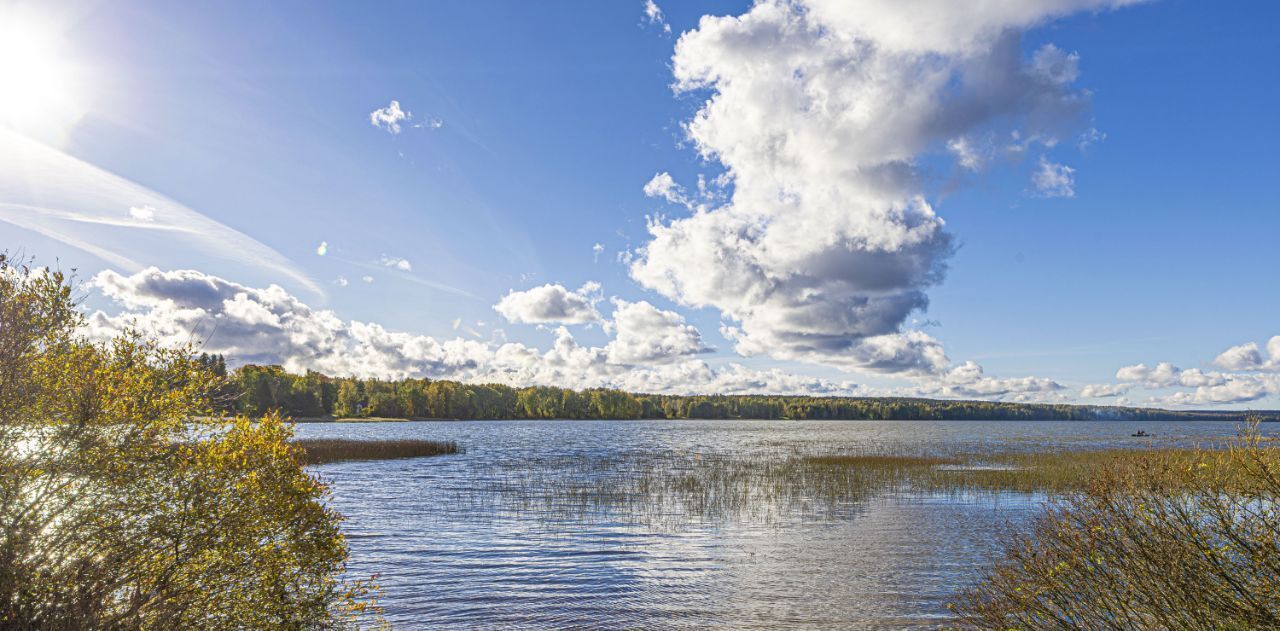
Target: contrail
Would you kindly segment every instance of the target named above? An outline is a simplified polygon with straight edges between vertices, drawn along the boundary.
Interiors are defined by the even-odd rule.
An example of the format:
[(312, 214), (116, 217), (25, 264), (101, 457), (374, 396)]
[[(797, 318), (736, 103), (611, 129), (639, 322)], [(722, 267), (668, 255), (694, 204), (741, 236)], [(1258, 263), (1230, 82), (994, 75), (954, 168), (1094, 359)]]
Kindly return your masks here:
[(85, 251), (112, 264), (136, 271), (149, 264), (173, 268), (174, 258), (158, 261), (157, 252), (168, 252), (180, 257), (194, 249), (205, 255), (285, 276), (323, 299), (325, 291), (282, 254), (251, 237), (159, 193), (58, 150), (8, 130), (0, 129), (0, 220), (30, 230)]

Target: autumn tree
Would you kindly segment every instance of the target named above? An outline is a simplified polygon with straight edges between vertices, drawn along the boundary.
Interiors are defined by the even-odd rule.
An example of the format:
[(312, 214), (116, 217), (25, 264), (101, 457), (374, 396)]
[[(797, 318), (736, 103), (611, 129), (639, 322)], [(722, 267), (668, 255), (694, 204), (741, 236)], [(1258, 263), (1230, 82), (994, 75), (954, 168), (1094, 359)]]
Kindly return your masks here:
[(224, 385), (216, 370), (220, 360), (200, 359), (185, 350), (164, 349), (135, 332), (104, 343), (84, 339), (70, 281), (59, 272), (36, 269), (0, 256), (0, 627), (20, 629), (288, 629), (349, 627), (359, 622), (365, 588), (342, 581), (347, 551), (336, 513), (325, 505), (325, 487), (300, 466), (289, 426), (276, 417), (225, 419), (212, 409), (212, 398)]

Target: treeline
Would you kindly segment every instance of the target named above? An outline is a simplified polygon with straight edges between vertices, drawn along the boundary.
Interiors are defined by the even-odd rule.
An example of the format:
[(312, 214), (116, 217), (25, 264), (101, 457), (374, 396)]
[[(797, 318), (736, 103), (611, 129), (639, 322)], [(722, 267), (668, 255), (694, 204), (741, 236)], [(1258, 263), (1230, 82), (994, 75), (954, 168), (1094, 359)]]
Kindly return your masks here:
[[(410, 379), (398, 381), (330, 377), (313, 371), (299, 376), (276, 366), (246, 365), (228, 375), (228, 385), (222, 397), (224, 410), (257, 416), (275, 410), (298, 419), (333, 417), (375, 417), (429, 419), (724, 419), (937, 420), (1197, 420), (1230, 418), (1233, 413), (1053, 404), (1037, 404), (909, 398), (789, 396), (771, 395), (704, 395), (684, 396), (629, 393), (610, 389), (574, 390), (544, 386), (516, 388), (500, 384), (468, 384), (446, 380)], [(200, 361), (218, 373), (226, 375), (225, 362), (218, 356), (201, 356)], [(1279, 413), (1263, 413), (1266, 420), (1280, 420)]]

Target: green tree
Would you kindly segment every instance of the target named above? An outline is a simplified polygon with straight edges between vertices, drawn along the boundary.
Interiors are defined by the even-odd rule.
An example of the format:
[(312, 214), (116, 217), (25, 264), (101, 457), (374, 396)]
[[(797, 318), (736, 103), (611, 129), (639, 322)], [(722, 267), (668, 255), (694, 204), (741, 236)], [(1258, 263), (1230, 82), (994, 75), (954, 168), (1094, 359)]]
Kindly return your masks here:
[(365, 411), (364, 389), (360, 387), (360, 383), (352, 379), (344, 379), (338, 387), (338, 397), (333, 406), (333, 415), (340, 417), (362, 416)]

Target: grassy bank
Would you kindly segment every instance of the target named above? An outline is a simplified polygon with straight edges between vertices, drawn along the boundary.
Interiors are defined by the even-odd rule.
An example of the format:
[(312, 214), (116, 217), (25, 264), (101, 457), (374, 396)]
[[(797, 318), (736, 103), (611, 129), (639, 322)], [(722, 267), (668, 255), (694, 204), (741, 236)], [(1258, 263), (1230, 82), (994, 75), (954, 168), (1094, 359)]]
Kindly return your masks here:
[(340, 439), (302, 439), (294, 443), (302, 449), (304, 464), (321, 464), (344, 461), (363, 460), (379, 460), (426, 457), (460, 453), (460, 449), (456, 443), (449, 441), (439, 441), (408, 439), (379, 441)]

